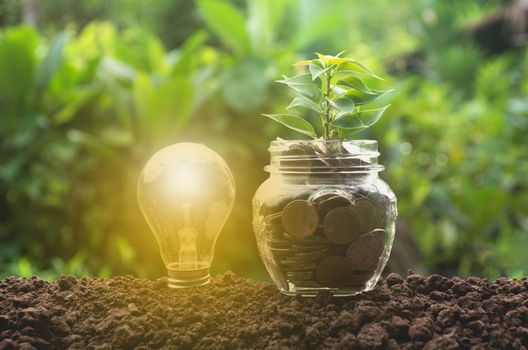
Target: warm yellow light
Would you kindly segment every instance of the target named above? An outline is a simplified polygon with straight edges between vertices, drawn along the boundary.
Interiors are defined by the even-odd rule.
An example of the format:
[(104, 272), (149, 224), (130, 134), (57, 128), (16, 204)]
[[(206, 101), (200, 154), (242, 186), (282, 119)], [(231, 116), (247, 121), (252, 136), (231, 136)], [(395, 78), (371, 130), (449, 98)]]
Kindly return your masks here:
[(214, 247), (217, 238), (234, 205), (235, 187), (231, 171), (223, 159), (216, 153), (203, 145), (192, 143), (180, 143), (161, 149), (148, 160), (141, 173), (138, 182), (138, 200), (141, 210), (158, 241), (162, 257), (167, 268), (170, 287), (186, 287), (207, 284), (210, 278), (209, 270), (214, 254)]
[(186, 196), (194, 194), (199, 194), (202, 188), (201, 186), (203, 180), (199, 170), (189, 165), (184, 164), (181, 168), (177, 170), (174, 174), (169, 180), (167, 187), (170, 192), (175, 195), (184, 195)]

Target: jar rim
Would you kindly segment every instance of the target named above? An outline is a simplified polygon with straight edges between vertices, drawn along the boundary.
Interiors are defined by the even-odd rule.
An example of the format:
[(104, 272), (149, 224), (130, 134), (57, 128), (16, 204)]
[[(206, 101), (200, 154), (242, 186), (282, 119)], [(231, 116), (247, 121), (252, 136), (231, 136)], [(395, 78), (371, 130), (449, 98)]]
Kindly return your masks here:
[(271, 141), (271, 143), (295, 142), (308, 142), (306, 143), (323, 142), (332, 143), (332, 142), (336, 143), (340, 142), (361, 143), (377, 143), (377, 140), (365, 139), (332, 139), (328, 140), (322, 139), (294, 139), (292, 140), (288, 139), (284, 139), (277, 137), (276, 139)]
[(329, 144), (337, 144), (342, 143), (358, 145), (376, 145), (377, 147), (378, 141), (376, 140), (365, 139), (357, 140), (353, 140), (345, 139), (341, 140), (335, 139), (330, 140), (318, 139), (307, 139), (309, 140), (303, 139), (289, 140), (278, 138), (270, 142), (270, 146), (277, 146), (287, 144), (305, 143), (308, 144), (320, 143)]
[(270, 173), (293, 174), (348, 174), (375, 173), (385, 170), (383, 166), (377, 163), (379, 153), (377, 149), (378, 144), (376, 140), (288, 140), (278, 139), (270, 142), (269, 150), (271, 157), (270, 164), (263, 169)]

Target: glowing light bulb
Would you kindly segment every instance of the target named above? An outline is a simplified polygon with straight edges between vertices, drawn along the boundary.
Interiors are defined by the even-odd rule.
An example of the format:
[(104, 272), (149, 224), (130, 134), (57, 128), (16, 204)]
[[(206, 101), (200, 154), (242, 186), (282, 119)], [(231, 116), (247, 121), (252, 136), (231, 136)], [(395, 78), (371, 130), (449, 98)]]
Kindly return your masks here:
[(148, 160), (139, 176), (137, 192), (140, 209), (157, 239), (163, 260), (167, 269), (169, 287), (180, 288), (197, 286), (207, 284), (210, 278), (209, 269), (214, 256), (215, 243), (233, 207), (235, 195), (235, 186), (233, 176), (226, 162), (215, 152), (203, 145), (192, 143), (179, 143), (161, 149)]

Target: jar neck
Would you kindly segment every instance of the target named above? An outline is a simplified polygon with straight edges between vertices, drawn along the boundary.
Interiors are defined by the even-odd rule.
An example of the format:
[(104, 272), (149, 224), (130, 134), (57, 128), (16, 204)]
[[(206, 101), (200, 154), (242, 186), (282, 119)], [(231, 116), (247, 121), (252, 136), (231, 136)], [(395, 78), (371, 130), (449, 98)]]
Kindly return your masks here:
[(294, 141), (279, 140), (271, 142), (270, 149), (270, 164), (264, 168), (273, 176), (281, 175), (285, 179), (305, 178), (309, 176), (311, 180), (321, 179), (327, 183), (333, 180), (343, 182), (344, 178), (355, 180), (362, 178), (375, 176), (385, 168), (378, 163), (377, 141), (368, 140), (340, 141), (336, 140), (328, 141), (319, 140), (307, 141)]
[(341, 174), (338, 173), (334, 174), (319, 174), (315, 173), (307, 174), (293, 173), (287, 174), (276, 172), (270, 174), (270, 180), (282, 183), (296, 185), (294, 184), (304, 185), (308, 183), (312, 185), (351, 185), (363, 182), (372, 182), (379, 178), (378, 172), (349, 173)]

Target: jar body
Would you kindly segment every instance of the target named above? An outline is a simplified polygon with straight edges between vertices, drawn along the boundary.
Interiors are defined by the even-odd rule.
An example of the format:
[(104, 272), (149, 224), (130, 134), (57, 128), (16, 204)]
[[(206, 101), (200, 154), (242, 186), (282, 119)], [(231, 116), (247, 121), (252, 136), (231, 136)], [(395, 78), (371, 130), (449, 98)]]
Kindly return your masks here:
[[(349, 151), (334, 152), (330, 151), (323, 155), (309, 155), (310, 163), (306, 163), (306, 155), (297, 153), (293, 146), (295, 156), (287, 155), (281, 159), (282, 166), (278, 166), (258, 189), (253, 200), (253, 224), (260, 256), (277, 287), (283, 294), (313, 296), (322, 291), (329, 292), (336, 296), (348, 296), (371, 290), (377, 282), (388, 260), (394, 239), (395, 221), (397, 215), (396, 198), (389, 186), (372, 169), (372, 163), (361, 161), (363, 167), (357, 172), (357, 161), (350, 165), (350, 160), (359, 159), (359, 155)], [(336, 172), (336, 164), (323, 161), (336, 157), (348, 159), (348, 165), (341, 162)], [(291, 153), (292, 145), (287, 145), (287, 152)], [(343, 152), (349, 156), (343, 158)], [(314, 167), (314, 159), (318, 162)]]

